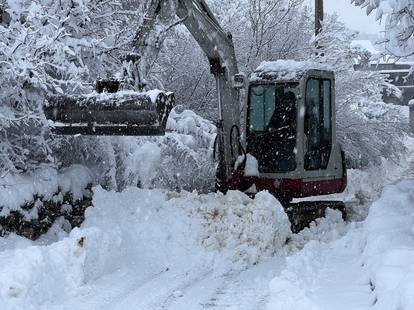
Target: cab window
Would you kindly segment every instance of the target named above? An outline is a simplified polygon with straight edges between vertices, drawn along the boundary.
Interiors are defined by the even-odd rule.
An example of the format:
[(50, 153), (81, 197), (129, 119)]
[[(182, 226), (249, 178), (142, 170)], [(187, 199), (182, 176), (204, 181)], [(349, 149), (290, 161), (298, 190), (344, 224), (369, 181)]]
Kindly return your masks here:
[(296, 163), (297, 99), (299, 92), (299, 83), (274, 83), (272, 84), (263, 84), (251, 85), (249, 93), (248, 118), (247, 133), (247, 151), (254, 156), (255, 156), (259, 163), (259, 171), (263, 173), (276, 173), (294, 171), (297, 165)]
[(305, 145), (306, 149), (305, 160), (305, 170), (313, 170), (326, 169), (328, 165), (332, 146), (332, 82), (328, 79), (320, 79), (312, 78), (307, 81), (305, 105), (306, 106), (305, 121)]

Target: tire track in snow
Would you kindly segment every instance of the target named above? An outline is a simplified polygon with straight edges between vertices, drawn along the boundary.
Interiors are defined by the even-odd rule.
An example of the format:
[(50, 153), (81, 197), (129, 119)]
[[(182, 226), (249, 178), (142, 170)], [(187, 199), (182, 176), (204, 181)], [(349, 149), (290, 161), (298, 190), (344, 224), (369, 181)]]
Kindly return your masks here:
[(306, 245), (303, 249), (287, 259), (287, 266), (280, 276), (271, 281), (271, 297), (269, 303), (269, 309), (281, 310), (294, 309), (305, 309), (366, 310), (372, 308), (376, 297), (371, 288), (371, 282), (364, 268), (361, 255), (364, 247), (362, 235), (362, 228), (353, 223), (345, 236), (328, 244), (314, 241)]
[(215, 292), (215, 293), (204, 306), (204, 309), (213, 310), (219, 310), (223, 309), (232, 310), (261, 310), (266, 308), (269, 294), (269, 283), (275, 276), (279, 275), (285, 264), (285, 257), (274, 257), (266, 261), (241, 271), (233, 271), (225, 275), (223, 283)]
[(198, 303), (200, 305), (200, 300), (208, 291), (208, 289), (212, 290), (214, 288), (212, 286), (217, 278), (214, 273), (212, 268), (208, 270), (191, 276), (187, 272), (183, 277), (183, 281), (179, 281), (166, 295), (161, 302), (157, 302), (151, 309), (161, 310), (168, 309), (183, 309), (182, 305), (189, 309), (196, 309)]
[(166, 269), (152, 275), (143, 277), (137, 276), (141, 273), (137, 270), (125, 269), (114, 272), (94, 281), (93, 283), (82, 288), (80, 292), (76, 297), (77, 298), (69, 303), (76, 305), (75, 309), (84, 310), (82, 309), (89, 310), (95, 309), (104, 310), (112, 310), (133, 292), (145, 285), (160, 278), (170, 270), (167, 267)]

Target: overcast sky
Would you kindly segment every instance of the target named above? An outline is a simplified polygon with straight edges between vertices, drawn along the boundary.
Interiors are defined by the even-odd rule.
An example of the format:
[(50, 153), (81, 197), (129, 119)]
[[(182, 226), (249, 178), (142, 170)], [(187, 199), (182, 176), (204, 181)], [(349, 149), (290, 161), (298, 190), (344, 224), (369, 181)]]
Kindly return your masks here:
[[(365, 9), (358, 8), (351, 4), (351, 0), (324, 0), (325, 8), (325, 12), (330, 13), (337, 12), (341, 20), (351, 29), (366, 33), (375, 34), (380, 32), (382, 28), (379, 23), (375, 21), (375, 14), (366, 17)], [(308, 0), (313, 8), (315, 0)]]

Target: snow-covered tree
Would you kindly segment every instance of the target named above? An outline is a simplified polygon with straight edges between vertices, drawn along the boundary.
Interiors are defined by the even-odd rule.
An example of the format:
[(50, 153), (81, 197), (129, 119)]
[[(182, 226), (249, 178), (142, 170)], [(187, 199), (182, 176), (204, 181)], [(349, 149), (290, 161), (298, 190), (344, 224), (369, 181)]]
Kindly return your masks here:
[(41, 109), (42, 102), (47, 95), (64, 93), (68, 94), (89, 92), (93, 87), (94, 78), (110, 76), (119, 69), (121, 62), (119, 56), (130, 50), (131, 36), (134, 30), (126, 26), (132, 26), (139, 21), (137, 7), (127, 1), (115, 0), (106, 1), (92, 0), (79, 1), (73, 0), (49, 1), (7, 0), (2, 5), (2, 21), (0, 25), (0, 143), (0, 173), (23, 171), (34, 169), (40, 163), (55, 161), (45, 137), (47, 133)]
[[(388, 92), (399, 91), (388, 82), (387, 77), (377, 72), (354, 70), (355, 60), (366, 57), (365, 52), (351, 47), (351, 41), (355, 38), (356, 34), (347, 29), (345, 25), (337, 20), (337, 16), (330, 16), (323, 22), (323, 30), (311, 44), (311, 58), (326, 65), (330, 69), (335, 71), (336, 81), (337, 129), (338, 139), (345, 149), (349, 167), (362, 167), (381, 164), (382, 158), (397, 159), (403, 151), (404, 125), (401, 117), (391, 118), (393, 107), (385, 104), (381, 98), (384, 91)], [(379, 117), (373, 117), (373, 110), (382, 111)]]
[[(308, 48), (308, 43), (312, 36), (312, 18), (309, 10), (302, 6), (303, 0), (288, 1), (284, 0), (268, 1), (260, 0), (224, 1), (220, 0), (210, 0), (208, 3), (225, 31), (232, 33), (239, 69), (249, 75), (256, 68), (261, 61), (293, 58), (298, 60), (304, 53), (304, 47)], [(158, 60), (152, 69), (151, 76), (158, 78), (153, 84), (158, 87), (161, 81), (164, 87), (175, 92), (178, 102), (210, 119), (215, 119), (217, 114), (216, 93), (214, 80), (210, 73), (209, 65), (206, 57), (195, 41), (182, 25), (172, 30), (165, 41), (164, 48)]]
[(371, 14), (371, 12), (375, 12), (377, 21), (385, 18), (385, 40), (387, 51), (398, 57), (406, 57), (414, 55), (414, 2), (410, 0), (351, 0), (356, 6), (365, 7), (367, 14)]

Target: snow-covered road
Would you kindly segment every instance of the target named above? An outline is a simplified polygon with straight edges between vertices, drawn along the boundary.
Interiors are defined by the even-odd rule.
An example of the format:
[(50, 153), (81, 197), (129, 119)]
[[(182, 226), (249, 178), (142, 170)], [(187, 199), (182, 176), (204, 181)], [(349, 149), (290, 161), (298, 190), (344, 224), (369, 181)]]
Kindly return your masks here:
[[(344, 223), (339, 212), (329, 211), (327, 216), (297, 235), (291, 235), (287, 218), (278, 202), (270, 194), (260, 193), (254, 201), (240, 193), (233, 192), (225, 196), (217, 194), (178, 193), (130, 188), (121, 193), (108, 192), (95, 187), (94, 207), (88, 210), (86, 220), (82, 227), (63, 237), (58, 224), (44, 238), (34, 243), (13, 235), (0, 239), (0, 309), (13, 310), (27, 309), (144, 310), (206, 309), (275, 310), (313, 309), (324, 310), (357, 309), (414, 310), (414, 203), (414, 180), (410, 180), (412, 171), (408, 169), (404, 174), (405, 180), (388, 185), (371, 207), (366, 220), (361, 210), (350, 223)], [(374, 187), (369, 185), (364, 177), (354, 180), (350, 190), (363, 182), (373, 196)]]

